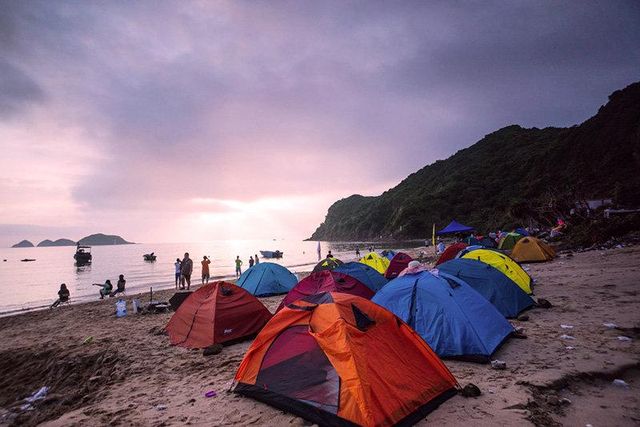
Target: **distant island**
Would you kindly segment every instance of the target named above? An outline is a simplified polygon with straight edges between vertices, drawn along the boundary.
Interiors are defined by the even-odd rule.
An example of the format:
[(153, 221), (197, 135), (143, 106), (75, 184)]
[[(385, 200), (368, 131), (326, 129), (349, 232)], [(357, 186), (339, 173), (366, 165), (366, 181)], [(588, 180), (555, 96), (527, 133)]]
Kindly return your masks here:
[(12, 248), (21, 248), (30, 247), (34, 247), (33, 243), (27, 240), (22, 240), (22, 241), (13, 245)]
[(116, 245), (133, 244), (133, 242), (129, 242), (125, 240), (121, 237), (116, 235), (107, 235), (100, 233), (99, 233), (84, 237), (77, 242), (80, 245), (96, 246), (103, 245)]
[[(37, 246), (42, 247), (74, 246), (77, 244), (90, 246), (134, 244), (133, 242), (128, 242), (120, 236), (114, 235), (106, 235), (101, 233), (97, 233), (85, 237), (76, 242), (72, 240), (63, 238), (54, 241), (47, 239), (40, 242)], [(12, 246), (12, 248), (34, 247), (33, 243), (27, 240), (24, 240)]]
[(42, 241), (36, 246), (41, 247), (45, 247), (66, 246), (75, 246), (76, 242), (72, 240), (63, 238), (54, 241), (47, 239)]

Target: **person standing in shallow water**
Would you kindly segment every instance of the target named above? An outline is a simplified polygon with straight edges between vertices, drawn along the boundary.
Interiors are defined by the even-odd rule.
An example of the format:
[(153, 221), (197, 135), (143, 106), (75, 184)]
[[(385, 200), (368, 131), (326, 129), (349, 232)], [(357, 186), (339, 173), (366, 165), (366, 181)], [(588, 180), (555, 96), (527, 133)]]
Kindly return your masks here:
[(259, 264), (259, 259), (257, 254), (254, 255), (255, 265)]
[(193, 269), (193, 261), (189, 258), (189, 253), (185, 253), (183, 259), (181, 263), (181, 289), (185, 289), (185, 281), (187, 285), (186, 289), (190, 289), (190, 282), (191, 276)]
[(208, 284), (210, 276), (209, 266), (211, 262), (207, 257), (208, 256), (203, 256), (203, 261), (201, 261), (202, 267), (202, 284)]
[(254, 260), (252, 256), (250, 256), (249, 263), (249, 268), (253, 267), (254, 264)]
[(177, 257), (175, 264), (174, 262), (175, 272), (175, 287), (177, 291), (178, 287), (180, 281), (181, 275), (181, 260), (178, 258)]
[(239, 277), (242, 273), (241, 267), (242, 265), (242, 260), (240, 260), (239, 255), (238, 255), (235, 261), (235, 267), (236, 277)]

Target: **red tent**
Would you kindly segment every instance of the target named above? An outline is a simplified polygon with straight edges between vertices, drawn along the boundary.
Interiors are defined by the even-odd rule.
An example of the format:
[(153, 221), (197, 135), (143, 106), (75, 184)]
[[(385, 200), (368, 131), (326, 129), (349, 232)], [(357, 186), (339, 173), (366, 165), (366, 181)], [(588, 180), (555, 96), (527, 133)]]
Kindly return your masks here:
[(402, 252), (397, 252), (391, 260), (388, 268), (385, 273), (385, 277), (388, 279), (392, 279), (398, 277), (399, 273), (403, 271), (413, 259), (412, 257), (407, 254)]
[(435, 264), (436, 266), (450, 260), (454, 259), (460, 251), (466, 248), (468, 245), (462, 242), (458, 242), (448, 246), (440, 256)]
[(371, 289), (356, 279), (346, 274), (329, 270), (324, 270), (311, 274), (302, 280), (288, 292), (276, 312), (280, 311), (285, 306), (305, 297), (324, 292), (340, 292), (360, 296), (367, 299), (371, 299), (375, 293)]
[(170, 338), (171, 344), (191, 348), (204, 348), (214, 344), (235, 341), (255, 335), (259, 332), (272, 316), (268, 309), (255, 297), (243, 289), (233, 284), (221, 281), (208, 284), (200, 288), (188, 297), (180, 306), (169, 322), (166, 328)]

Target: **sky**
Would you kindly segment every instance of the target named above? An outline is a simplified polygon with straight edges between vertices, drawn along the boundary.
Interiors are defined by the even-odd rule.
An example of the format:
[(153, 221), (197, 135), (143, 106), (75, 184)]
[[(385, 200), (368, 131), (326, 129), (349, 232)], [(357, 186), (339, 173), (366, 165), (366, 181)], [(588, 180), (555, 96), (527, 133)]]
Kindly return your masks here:
[(409, 174), (478, 141), (486, 134), (513, 123), (528, 127), (573, 126), (593, 115), (610, 93), (640, 79), (640, 2), (634, 1), (320, 1), (64, 1), (0, 0), (0, 247), (23, 239), (78, 238), (94, 232), (114, 233), (137, 242), (191, 242), (224, 239), (307, 238), (323, 220), (330, 204), (352, 194), (376, 195), (393, 187)]

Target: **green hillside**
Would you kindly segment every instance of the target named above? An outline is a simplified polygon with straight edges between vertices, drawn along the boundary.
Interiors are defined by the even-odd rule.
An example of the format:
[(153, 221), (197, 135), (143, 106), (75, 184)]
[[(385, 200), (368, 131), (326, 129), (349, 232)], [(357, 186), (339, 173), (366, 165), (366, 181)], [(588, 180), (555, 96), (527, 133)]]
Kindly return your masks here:
[(412, 174), (395, 187), (377, 197), (351, 196), (334, 203), (329, 209), (325, 220), (311, 236), (311, 240), (354, 240), (376, 238), (420, 238), (430, 235), (433, 222), (443, 227), (453, 218), (480, 229), (508, 227), (533, 220), (548, 225), (560, 214), (566, 213), (575, 200), (612, 197), (621, 205), (640, 205), (640, 81), (610, 95), (608, 103), (594, 116), (580, 125), (569, 128), (526, 129), (516, 125), (506, 127), (488, 135), (470, 147), (459, 151), (448, 159), (433, 163)]

